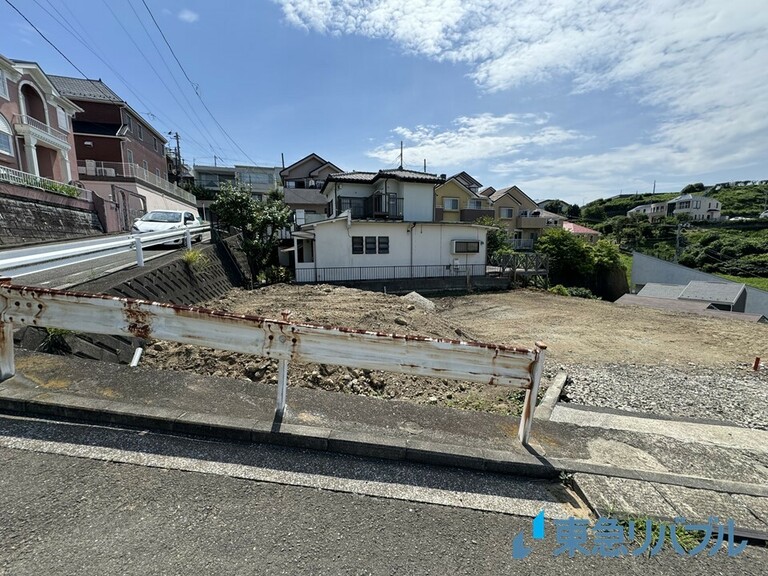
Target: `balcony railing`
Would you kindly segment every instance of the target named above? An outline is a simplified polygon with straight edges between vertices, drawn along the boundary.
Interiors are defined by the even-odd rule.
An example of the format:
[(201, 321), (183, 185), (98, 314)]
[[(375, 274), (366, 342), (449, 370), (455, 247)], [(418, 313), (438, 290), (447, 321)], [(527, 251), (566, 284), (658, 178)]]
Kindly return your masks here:
[(76, 187), (32, 174), (13, 169), (0, 166), (0, 182), (5, 182), (16, 185), (39, 189), (54, 193), (76, 198), (84, 198), (86, 192), (90, 192)]
[(513, 249), (518, 250), (532, 250), (534, 246), (535, 240), (531, 239), (512, 239), (508, 241)]
[(196, 196), (186, 191), (165, 179), (136, 164), (97, 161), (91, 160), (79, 160), (78, 165), (78, 173), (81, 179), (87, 180), (90, 176), (97, 179), (122, 178), (132, 178), (160, 189), (172, 196), (191, 204), (196, 205)]
[(337, 197), (337, 214), (350, 209), (352, 218), (370, 218), (403, 219), (403, 199), (392, 195), (377, 195), (363, 198), (355, 197)]
[(68, 134), (55, 128), (28, 115), (16, 114), (13, 118), (13, 123), (29, 126), (54, 138), (61, 141), (63, 143), (68, 143)]

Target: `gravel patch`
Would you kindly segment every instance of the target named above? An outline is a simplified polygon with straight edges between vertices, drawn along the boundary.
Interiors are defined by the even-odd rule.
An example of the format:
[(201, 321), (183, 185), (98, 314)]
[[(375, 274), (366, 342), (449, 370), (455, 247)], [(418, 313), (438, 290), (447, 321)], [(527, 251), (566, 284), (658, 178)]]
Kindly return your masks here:
[(768, 369), (755, 373), (747, 365), (734, 365), (717, 368), (692, 366), (686, 367), (658, 365), (606, 364), (597, 366), (569, 365), (563, 367), (568, 373), (569, 377), (561, 397), (564, 402), (672, 417), (696, 418), (728, 422), (745, 427), (768, 430)]

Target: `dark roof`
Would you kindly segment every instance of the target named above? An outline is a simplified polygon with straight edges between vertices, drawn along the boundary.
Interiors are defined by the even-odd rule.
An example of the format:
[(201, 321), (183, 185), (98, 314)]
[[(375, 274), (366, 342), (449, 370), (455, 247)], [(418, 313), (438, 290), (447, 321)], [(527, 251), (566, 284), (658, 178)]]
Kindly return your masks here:
[(465, 171), (462, 171), (448, 178), (449, 180), (454, 178), (466, 181), (470, 185), (474, 184), (475, 186), (480, 187), (482, 184), (469, 174)]
[(528, 199), (533, 205), (537, 204), (529, 197), (518, 187), (515, 185), (513, 185), (508, 187), (500, 189), (490, 196), (491, 201), (494, 202), (501, 198), (513, 189), (517, 190), (523, 197)]
[(125, 102), (105, 84), (100, 80), (82, 79), (64, 76), (48, 75), (48, 77), (56, 89), (64, 96), (73, 100), (84, 99), (120, 103)]
[(347, 172), (330, 174), (327, 179), (328, 182), (362, 182), (371, 184), (382, 178), (392, 178), (403, 181), (427, 183), (441, 183), (445, 182), (445, 178), (435, 174), (415, 171), (400, 168), (396, 169), (379, 170), (378, 172)]
[(299, 204), (303, 204), (324, 206), (328, 203), (328, 199), (325, 196), (315, 189), (296, 189), (284, 188), (284, 203), (289, 206)]
[(320, 163), (320, 166), (315, 170), (319, 170), (327, 165), (333, 166), (337, 169), (340, 169), (330, 162), (324, 159), (315, 153), (311, 153), (306, 156), (284, 168), (280, 171), (280, 175), (282, 176), (290, 171), (294, 167), (308, 160), (313, 158)]

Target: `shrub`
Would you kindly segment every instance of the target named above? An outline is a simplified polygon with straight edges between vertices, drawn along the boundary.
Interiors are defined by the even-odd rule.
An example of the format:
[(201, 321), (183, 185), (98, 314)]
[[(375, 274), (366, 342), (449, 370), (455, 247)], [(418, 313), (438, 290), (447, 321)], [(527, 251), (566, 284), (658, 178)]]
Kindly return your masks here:
[(561, 284), (558, 284), (548, 289), (548, 292), (561, 296), (566, 296), (566, 297), (570, 296), (569, 289)]
[(580, 287), (570, 287), (566, 289), (569, 296), (574, 297), (588, 299), (594, 299), (599, 300), (600, 298), (592, 293), (592, 291), (586, 288)]
[(190, 269), (197, 270), (203, 269), (210, 263), (210, 259), (199, 249), (187, 249), (182, 256), (182, 260)]

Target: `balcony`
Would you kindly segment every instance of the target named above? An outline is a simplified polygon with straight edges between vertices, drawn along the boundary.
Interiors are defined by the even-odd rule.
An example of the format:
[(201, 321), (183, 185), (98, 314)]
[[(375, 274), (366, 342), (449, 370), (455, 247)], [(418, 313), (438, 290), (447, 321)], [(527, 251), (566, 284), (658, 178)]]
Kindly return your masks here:
[(554, 227), (561, 226), (565, 217), (559, 218), (550, 218), (534, 216), (522, 216), (518, 218), (518, 227), (524, 229), (540, 229), (548, 227)]
[(81, 180), (109, 180), (113, 179), (121, 181), (134, 180), (158, 189), (176, 198), (192, 205), (196, 205), (196, 197), (192, 194), (136, 164), (105, 162), (90, 160), (78, 161), (78, 173)]
[(533, 250), (535, 240), (531, 239), (511, 239), (508, 240), (513, 250)]
[(468, 207), (460, 210), (460, 220), (463, 222), (474, 222), (481, 218), (485, 217), (494, 218), (494, 209), (472, 208)]
[(378, 195), (363, 198), (355, 197), (337, 197), (337, 214), (350, 209), (352, 218), (359, 219), (380, 219), (403, 220), (403, 199), (392, 195)]
[(18, 114), (13, 116), (14, 129), (16, 133), (22, 136), (30, 136), (57, 148), (70, 149), (67, 133), (52, 127), (41, 121), (28, 115), (22, 115)]

